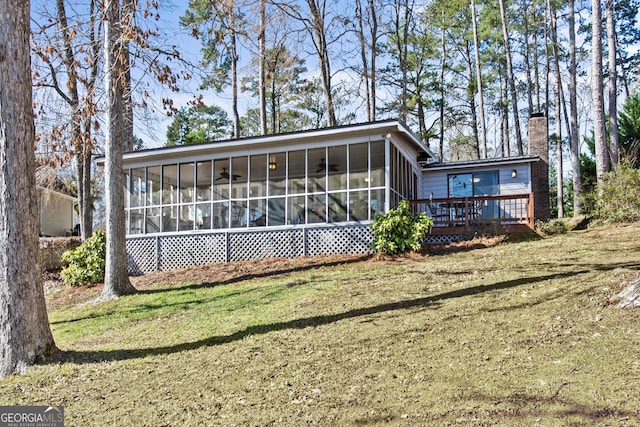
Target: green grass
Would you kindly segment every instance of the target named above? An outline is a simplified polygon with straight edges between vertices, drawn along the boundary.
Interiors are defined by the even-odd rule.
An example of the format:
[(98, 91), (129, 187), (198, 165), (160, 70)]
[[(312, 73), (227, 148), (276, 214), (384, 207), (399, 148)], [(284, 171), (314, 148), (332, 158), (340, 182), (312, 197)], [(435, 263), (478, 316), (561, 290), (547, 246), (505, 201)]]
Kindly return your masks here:
[(67, 426), (112, 425), (383, 425), (515, 425), (548, 426), (585, 425), (640, 426), (640, 311), (619, 311), (608, 301), (640, 271), (640, 226), (630, 225), (592, 229), (540, 240), (506, 243), (490, 248), (425, 257), (417, 256), (382, 260), (368, 259), (337, 265), (322, 264), (292, 272), (280, 272), (218, 283), (204, 281), (157, 284), (138, 294), (100, 305), (82, 304), (49, 313), (56, 344), (63, 351), (56, 362), (33, 367), (24, 375), (0, 380), (0, 405), (47, 404), (64, 405)]

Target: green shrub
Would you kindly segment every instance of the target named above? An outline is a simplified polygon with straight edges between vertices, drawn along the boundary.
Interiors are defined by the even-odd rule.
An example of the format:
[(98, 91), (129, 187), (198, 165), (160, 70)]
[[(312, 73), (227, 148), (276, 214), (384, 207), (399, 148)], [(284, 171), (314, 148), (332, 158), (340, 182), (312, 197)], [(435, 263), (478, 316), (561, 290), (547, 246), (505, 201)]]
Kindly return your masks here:
[(636, 169), (632, 168), (629, 162), (625, 160), (620, 162), (615, 171), (605, 174), (600, 193), (597, 199), (595, 216), (601, 221), (605, 223), (614, 223), (635, 222), (640, 221), (640, 169)]
[(380, 214), (376, 215), (374, 224), (371, 227), (374, 237), (372, 248), (376, 253), (384, 253), (390, 255), (411, 250), (418, 251), (421, 247), (421, 242), (428, 233), (433, 221), (424, 213), (412, 213), (408, 200), (402, 200), (397, 209), (394, 209), (383, 215)]
[(72, 286), (78, 286), (89, 283), (97, 283), (103, 281), (105, 270), (106, 244), (106, 235), (104, 230), (98, 230), (82, 244), (76, 248), (63, 253), (62, 258), (69, 265), (61, 271), (61, 276), (66, 284)]
[(568, 228), (565, 222), (561, 220), (557, 219), (553, 219), (548, 221), (536, 221), (535, 227), (537, 231), (538, 231), (544, 235), (549, 236), (564, 234), (568, 233)]

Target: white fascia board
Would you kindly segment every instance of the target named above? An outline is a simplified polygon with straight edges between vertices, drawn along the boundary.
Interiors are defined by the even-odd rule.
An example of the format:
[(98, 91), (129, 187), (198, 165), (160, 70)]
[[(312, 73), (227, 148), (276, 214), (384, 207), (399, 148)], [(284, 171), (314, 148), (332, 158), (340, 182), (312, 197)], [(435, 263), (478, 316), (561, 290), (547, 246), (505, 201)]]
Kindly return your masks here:
[[(185, 145), (177, 147), (166, 147), (125, 153), (122, 158), (125, 164), (132, 164), (178, 158), (203, 156), (215, 153), (222, 153), (252, 150), (263, 148), (277, 148), (302, 143), (308, 143), (324, 141), (335, 141), (346, 140), (358, 135), (364, 135), (380, 132), (380, 138), (384, 139), (388, 133), (403, 135), (405, 140), (419, 152), (424, 152), (435, 158), (426, 145), (402, 123), (396, 120), (367, 123), (360, 125), (353, 125), (281, 134), (276, 134), (192, 145)], [(104, 165), (104, 157), (98, 159), (98, 165)]]
[(449, 170), (468, 169), (481, 168), (493, 166), (499, 166), (520, 164), (527, 163), (534, 163), (540, 161), (540, 159), (537, 155), (532, 157), (518, 158), (506, 158), (498, 160), (491, 160), (483, 162), (479, 161), (475, 162), (447, 163), (443, 164), (436, 164), (423, 168), (423, 172), (436, 171)]

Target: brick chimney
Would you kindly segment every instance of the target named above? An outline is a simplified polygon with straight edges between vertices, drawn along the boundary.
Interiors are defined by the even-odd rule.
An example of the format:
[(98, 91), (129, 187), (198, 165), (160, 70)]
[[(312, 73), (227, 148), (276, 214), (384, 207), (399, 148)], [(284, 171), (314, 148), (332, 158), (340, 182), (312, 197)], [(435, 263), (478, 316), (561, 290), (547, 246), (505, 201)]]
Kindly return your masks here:
[(534, 195), (534, 214), (535, 220), (547, 220), (550, 218), (549, 185), (549, 157), (548, 128), (547, 119), (543, 113), (532, 113), (529, 122), (529, 154), (539, 156), (540, 161), (531, 164), (531, 184)]

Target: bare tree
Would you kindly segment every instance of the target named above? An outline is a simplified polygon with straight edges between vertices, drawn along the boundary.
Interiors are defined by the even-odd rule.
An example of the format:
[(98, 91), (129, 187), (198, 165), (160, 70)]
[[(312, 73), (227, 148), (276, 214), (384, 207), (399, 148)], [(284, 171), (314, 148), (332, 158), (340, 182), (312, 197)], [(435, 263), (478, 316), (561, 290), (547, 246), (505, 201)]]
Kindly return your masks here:
[(260, 114), (260, 127), (262, 135), (267, 135), (267, 122), (266, 99), (266, 69), (265, 65), (266, 47), (266, 0), (260, 0), (259, 9), (259, 90)]
[(333, 100), (332, 86), (331, 57), (329, 53), (329, 46), (328, 27), (330, 23), (330, 15), (327, 9), (327, 0), (307, 0), (308, 14), (301, 11), (298, 3), (291, 3), (283, 2), (277, 4), (286, 14), (303, 24), (304, 29), (310, 37), (314, 50), (318, 57), (318, 63), (328, 118), (328, 125), (332, 127), (337, 125), (334, 98)]
[(356, 32), (360, 48), (360, 59), (362, 66), (362, 76), (365, 89), (365, 99), (367, 115), (367, 121), (374, 121), (376, 118), (376, 101), (377, 57), (379, 33), (378, 14), (375, 1), (371, 0), (363, 7), (363, 0), (356, 0), (355, 10), (356, 28)]
[(609, 171), (609, 156), (606, 139), (603, 87), (602, 54), (602, 18), (600, 0), (592, 0), (592, 67), (591, 72), (592, 86), (594, 131), (596, 164), (596, 172), (598, 184), (601, 184), (605, 173)]
[(477, 26), (476, 7), (475, 0), (471, 0), (472, 23), (474, 44), (475, 62), (476, 82), (478, 94), (478, 102), (480, 134), (480, 154), (481, 158), (487, 158), (487, 144), (486, 125), (483, 88), (482, 71), (480, 56), (478, 33)]
[(46, 358), (55, 347), (48, 321), (42, 285), (38, 254), (37, 203), (36, 199), (34, 141), (35, 137), (33, 114), (29, 40), (30, 36), (30, 2), (21, 0), (8, 0), (0, 2), (0, 356), (0, 377), (23, 372), (26, 367), (38, 360)]
[(514, 130), (516, 138), (516, 147), (517, 155), (521, 156), (523, 153), (523, 145), (520, 126), (518, 104), (517, 100), (518, 98), (516, 90), (515, 79), (513, 68), (508, 28), (507, 24), (506, 13), (504, 4), (504, 0), (499, 0), (500, 13), (501, 17), (502, 29), (504, 42), (505, 56), (507, 64), (507, 77), (511, 99), (512, 109), (514, 124)]
[(104, 53), (105, 89), (107, 100), (107, 108), (105, 118), (105, 182), (107, 222), (106, 226), (107, 242), (104, 287), (99, 300), (107, 300), (127, 294), (135, 293), (136, 289), (131, 284), (128, 277), (125, 236), (124, 187), (123, 160), (122, 162), (123, 144), (130, 139), (126, 132), (131, 130), (125, 124), (125, 109), (123, 105), (123, 98), (124, 92), (123, 77), (125, 73), (123, 55), (128, 54), (128, 50), (124, 48), (123, 43), (119, 0), (106, 0), (104, 4)]
[[(44, 6), (42, 6), (43, 17), (39, 26), (34, 32), (33, 52), (38, 60), (45, 68), (42, 74), (36, 65), (34, 84), (36, 88), (52, 89), (69, 107), (70, 113), (66, 124), (57, 123), (49, 136), (54, 143), (66, 147), (65, 153), (44, 159), (50, 164), (63, 164), (74, 156), (78, 177), (79, 220), (81, 235), (85, 239), (92, 234), (92, 221), (91, 164), (93, 147), (92, 128), (96, 111), (94, 103), (94, 94), (100, 54), (95, 28), (97, 22), (95, 0), (90, 1), (88, 8), (89, 19), (85, 22), (73, 17), (69, 20), (67, 14), (67, 3), (63, 0), (55, 0), (55, 14), (48, 16)], [(46, 33), (49, 29), (55, 30), (52, 35)], [(65, 133), (59, 130), (65, 127), (69, 128)]]

